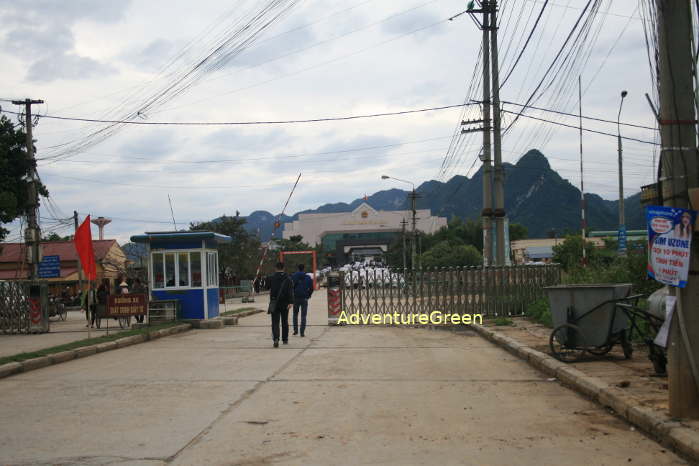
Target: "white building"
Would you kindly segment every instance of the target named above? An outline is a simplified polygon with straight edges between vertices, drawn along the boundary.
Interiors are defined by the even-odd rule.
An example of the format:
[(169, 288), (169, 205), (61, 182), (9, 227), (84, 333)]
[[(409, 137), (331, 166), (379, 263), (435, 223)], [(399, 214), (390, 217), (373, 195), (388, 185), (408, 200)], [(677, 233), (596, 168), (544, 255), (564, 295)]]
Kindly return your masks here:
[[(293, 236), (299, 235), (303, 237), (303, 241), (313, 246), (322, 245), (325, 252), (333, 252), (337, 263), (344, 263), (355, 258), (379, 256), (387, 251), (389, 245), (402, 230), (402, 221), (406, 222), (406, 230), (412, 231), (412, 211), (377, 211), (366, 203), (362, 203), (353, 212), (334, 213), (300, 214), (298, 220), (284, 224), (283, 239), (289, 239)], [(418, 231), (428, 234), (434, 233), (447, 225), (447, 218), (432, 216), (429, 209), (420, 209), (416, 214), (418, 219), (416, 225)]]

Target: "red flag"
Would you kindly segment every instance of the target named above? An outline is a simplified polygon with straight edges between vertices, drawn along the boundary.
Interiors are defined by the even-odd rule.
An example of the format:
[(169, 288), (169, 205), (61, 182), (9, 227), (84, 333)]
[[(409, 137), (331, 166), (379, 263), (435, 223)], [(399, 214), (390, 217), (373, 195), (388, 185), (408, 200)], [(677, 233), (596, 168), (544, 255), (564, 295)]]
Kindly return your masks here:
[(92, 241), (90, 221), (90, 216), (88, 215), (75, 233), (74, 244), (80, 258), (83, 271), (88, 280), (96, 280), (96, 266)]

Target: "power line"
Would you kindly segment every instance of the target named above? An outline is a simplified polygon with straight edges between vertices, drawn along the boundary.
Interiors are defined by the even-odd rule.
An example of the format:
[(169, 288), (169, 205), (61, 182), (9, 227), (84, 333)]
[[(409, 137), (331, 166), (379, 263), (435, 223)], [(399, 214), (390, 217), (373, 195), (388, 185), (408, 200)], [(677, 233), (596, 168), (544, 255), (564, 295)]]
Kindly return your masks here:
[[(336, 121), (342, 121), (360, 119), (402, 115), (459, 108), (470, 105), (478, 105), (474, 103), (463, 103), (459, 104), (424, 108), (400, 111), (346, 116), (338, 117), (330, 117), (307, 119), (281, 120), (255, 121), (223, 122), (156, 122), (125, 120), (107, 120), (49, 115), (37, 115), (38, 117), (52, 119), (68, 121), (74, 121), (94, 123), (121, 124), (148, 126), (219, 126), (252, 125), (269, 125), (310, 123)], [(19, 112), (0, 110), (4, 113), (19, 115)]]
[[(578, 126), (566, 124), (528, 115), (521, 113), (512, 112), (505, 110), (502, 111), (506, 113), (540, 121), (556, 125), (570, 128), (578, 130), (580, 128)], [(631, 137), (621, 136), (622, 139), (628, 140), (651, 145), (661, 145), (655, 142), (643, 140)], [(592, 133), (604, 135), (616, 138), (618, 137), (618, 135), (601, 131), (586, 128), (582, 128), (584, 131)]]
[[(579, 115), (574, 114), (556, 110), (533, 106), (531, 105), (526, 105), (508, 101), (502, 101), (503, 104), (513, 105), (527, 109), (541, 110), (546, 112), (578, 118)], [(659, 131), (656, 127), (652, 127), (631, 123), (619, 122), (620, 125), (625, 126), (655, 131)], [(583, 115), (582, 118), (594, 121), (608, 123), (616, 125), (617, 121), (603, 119), (598, 117), (594, 117), (588, 116)]]

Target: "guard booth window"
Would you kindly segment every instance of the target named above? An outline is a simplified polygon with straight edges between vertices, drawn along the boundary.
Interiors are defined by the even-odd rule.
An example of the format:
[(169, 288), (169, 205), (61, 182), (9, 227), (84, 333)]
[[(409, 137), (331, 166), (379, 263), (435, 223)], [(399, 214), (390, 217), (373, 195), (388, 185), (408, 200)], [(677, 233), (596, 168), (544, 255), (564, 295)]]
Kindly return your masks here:
[(165, 282), (166, 280), (165, 287), (167, 288), (172, 287), (176, 287), (175, 270), (176, 270), (175, 265), (175, 253), (169, 253), (165, 255)]
[(218, 272), (217, 252), (207, 252), (207, 287), (214, 287), (218, 286)]
[(154, 253), (152, 256), (153, 278), (154, 288), (164, 288), (164, 281), (163, 258), (163, 254), (159, 253)]
[(201, 278), (201, 257), (200, 252), (190, 252), (191, 270), (191, 285), (194, 287), (201, 287), (202, 283)]
[[(161, 253), (152, 253), (152, 259), (153, 279), (154, 289), (181, 288), (202, 287), (201, 253), (193, 251), (191, 252)], [(215, 256), (210, 266), (208, 267), (217, 266)], [(216, 256), (216, 252), (212, 254)]]
[(178, 262), (178, 280), (179, 286), (184, 287), (189, 287), (190, 285), (189, 268), (190, 270), (189, 259), (189, 253), (185, 252), (183, 253), (179, 253)]

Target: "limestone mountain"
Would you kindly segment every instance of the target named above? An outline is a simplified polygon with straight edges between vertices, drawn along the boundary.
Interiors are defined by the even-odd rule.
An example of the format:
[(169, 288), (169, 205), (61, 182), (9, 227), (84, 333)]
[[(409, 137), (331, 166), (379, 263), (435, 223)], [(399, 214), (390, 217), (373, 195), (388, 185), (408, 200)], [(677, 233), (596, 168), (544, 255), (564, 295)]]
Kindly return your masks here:
[[(574, 232), (580, 230), (580, 190), (553, 170), (545, 156), (539, 150), (530, 150), (515, 164), (504, 164), (505, 174), (505, 204), (510, 222), (524, 224), (528, 229), (530, 238), (546, 237), (553, 231), (560, 236), (567, 232)], [(433, 214), (450, 218), (456, 216), (466, 219), (478, 219), (482, 208), (482, 190), (483, 174), (481, 169), (470, 178), (458, 175), (445, 182), (431, 180), (420, 185), (417, 190), (422, 197), (418, 200), (418, 208), (429, 208)], [(299, 212), (291, 217), (283, 217), (282, 222), (296, 219), (299, 213), (332, 213), (353, 211), (362, 201), (379, 210), (403, 210), (409, 208), (408, 191), (397, 189), (378, 191), (367, 198), (366, 202), (363, 198), (356, 199), (349, 203), (342, 202), (322, 205), (316, 209)], [(588, 225), (591, 230), (613, 230), (617, 228), (617, 211), (618, 201), (609, 201), (589, 192), (585, 197), (588, 209)], [(261, 240), (267, 240), (271, 234), (274, 216), (268, 212), (256, 211), (247, 217), (246, 229), (254, 234), (259, 228)], [(644, 227), (644, 215), (640, 203), (640, 193), (625, 199), (627, 229), (640, 229)]]

